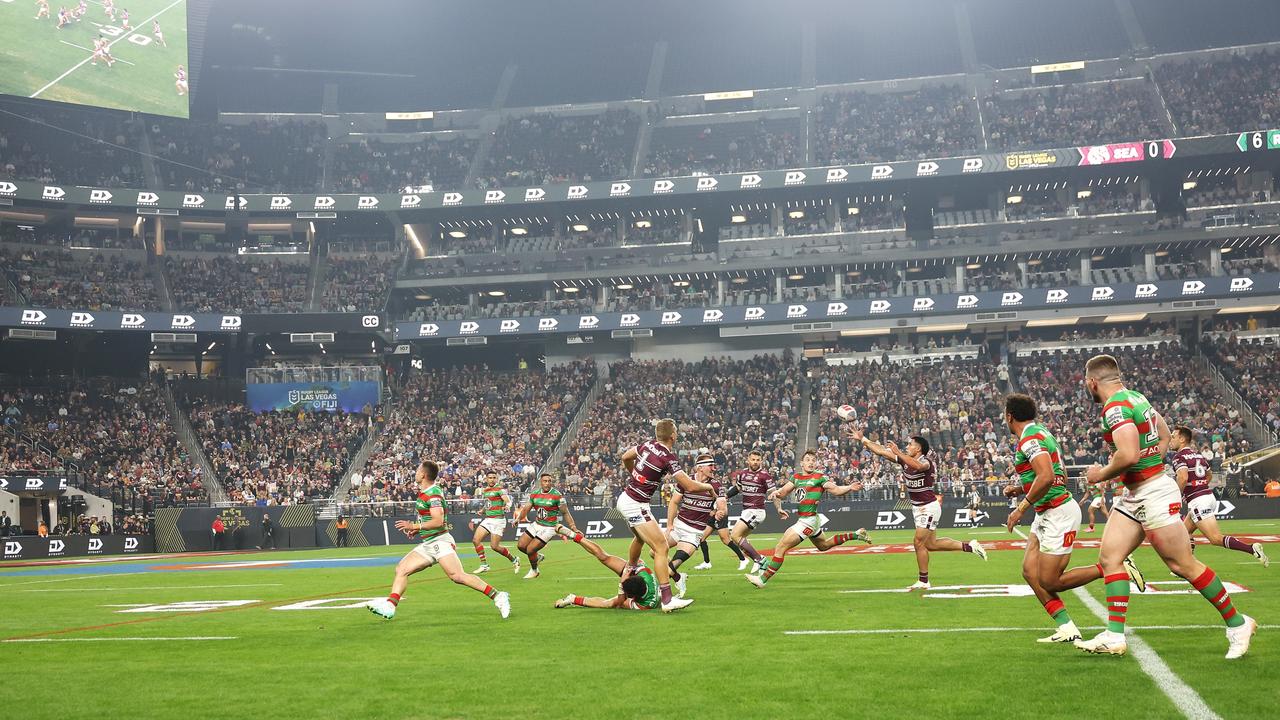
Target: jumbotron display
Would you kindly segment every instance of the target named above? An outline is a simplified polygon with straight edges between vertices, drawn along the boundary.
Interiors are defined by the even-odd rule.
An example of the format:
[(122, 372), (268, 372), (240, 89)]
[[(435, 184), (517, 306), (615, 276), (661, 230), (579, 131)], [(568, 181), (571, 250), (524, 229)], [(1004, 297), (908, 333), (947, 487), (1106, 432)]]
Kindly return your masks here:
[(22, 1), (0, 0), (0, 93), (19, 96), (186, 118), (189, 114), (187, 0), (80, 0), (74, 3), (55, 0)]

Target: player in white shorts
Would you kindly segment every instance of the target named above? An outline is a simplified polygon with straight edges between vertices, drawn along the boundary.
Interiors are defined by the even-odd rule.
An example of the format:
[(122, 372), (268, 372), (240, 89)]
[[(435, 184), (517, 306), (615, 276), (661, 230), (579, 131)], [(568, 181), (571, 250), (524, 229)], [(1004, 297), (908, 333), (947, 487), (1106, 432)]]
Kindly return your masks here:
[(534, 579), (540, 575), (539, 565), (545, 555), (539, 551), (556, 537), (557, 531), (565, 526), (560, 524), (562, 518), (573, 532), (577, 532), (576, 524), (560, 491), (554, 487), (554, 475), (544, 471), (539, 478), (539, 489), (531, 493), (525, 504), (519, 509), (517, 523), (526, 523), (517, 544), (518, 550), (528, 556), (530, 569), (523, 579)]
[(483, 593), (492, 600), (503, 618), (508, 618), (510, 611), (509, 593), (497, 591), (476, 576), (465, 572), (456, 553), (454, 540), (450, 534), (443, 491), (436, 483), (439, 470), (437, 463), (426, 459), (418, 467), (415, 478), (419, 489), (416, 505), (417, 521), (399, 520), (394, 527), (412, 538), (416, 533), (422, 541), (403, 557), (397, 565), (391, 591), (387, 598), (370, 602), (368, 607), (371, 612), (389, 620), (393, 618), (407, 587), (409, 577), (434, 565), (439, 565), (450, 580)]
[(152, 28), (153, 35), (162, 46), (167, 48), (167, 44), (164, 39), (158, 20), (153, 20), (153, 30)]
[(699, 547), (714, 518), (727, 515), (727, 507), (720, 481), (714, 477), (717, 468), (713, 457), (709, 454), (701, 454), (695, 461), (694, 480), (709, 485), (711, 489), (707, 491), (681, 491), (678, 487), (668, 502), (667, 521), (667, 542), (675, 551), (669, 562), (670, 576), (675, 584), (678, 596), (683, 597), (686, 591), (686, 578), (677, 570)]
[(486, 473), (485, 485), (480, 489), (484, 504), (481, 511), (482, 518), (479, 523), (473, 520), (469, 525), (473, 530), (473, 546), (481, 562), (475, 574), (482, 574), (490, 570), (486, 557), (484, 542), (486, 536), (490, 538), (490, 548), (513, 563), (513, 572), (518, 573), (521, 565), (520, 560), (501, 544), (507, 523), (507, 511), (513, 506), (511, 497), (501, 483), (497, 470), (491, 470)]
[[(765, 500), (776, 488), (776, 481), (773, 473), (763, 467), (763, 454), (755, 449), (748, 454), (747, 467), (732, 474), (730, 480), (741, 491), (743, 510), (730, 533), (730, 540), (736, 543), (742, 552), (755, 564), (750, 571), (757, 574), (763, 566), (766, 560), (751, 544), (747, 537), (766, 519)], [(775, 497), (772, 501), (779, 518), (786, 520), (789, 514), (783, 509), (781, 498)], [(740, 571), (746, 569), (746, 565), (743, 561), (739, 566)]]
[(1269, 560), (1260, 543), (1248, 544), (1232, 536), (1222, 534), (1216, 518), (1218, 501), (1210, 486), (1213, 475), (1209, 462), (1195, 447), (1193, 430), (1184, 426), (1178, 426), (1172, 433), (1170, 447), (1174, 452), (1171, 463), (1175, 473), (1175, 480), (1182, 490), (1184, 506), (1187, 512), (1184, 523), (1189, 535), (1199, 529), (1211, 544), (1251, 555), (1260, 561), (1264, 567), (1269, 567)]
[(46, 19), (50, 17), (50, 12), (48, 4), (48, 0), (37, 0), (37, 14), (34, 19)]
[(185, 68), (183, 65), (179, 65), (177, 70), (174, 75), (175, 79), (175, 85), (178, 95), (182, 96), (188, 94), (188, 82)]

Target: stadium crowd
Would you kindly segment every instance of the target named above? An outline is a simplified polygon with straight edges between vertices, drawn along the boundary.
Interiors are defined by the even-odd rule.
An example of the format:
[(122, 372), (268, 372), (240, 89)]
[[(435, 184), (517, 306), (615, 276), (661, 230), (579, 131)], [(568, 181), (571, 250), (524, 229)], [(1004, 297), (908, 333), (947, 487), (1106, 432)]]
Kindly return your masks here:
[(140, 254), (100, 253), (85, 250), (55, 249), (46, 250), (0, 247), (0, 269), (18, 293), (23, 304), (36, 307), (114, 310), (155, 310), (161, 307), (158, 293), (142, 262)]
[(926, 87), (907, 93), (874, 93), (858, 92), (823, 95), (819, 106), (815, 110), (815, 161), (820, 165), (934, 158), (974, 153), (982, 147), (981, 132), (977, 117), (977, 107), (971, 93), (956, 85)]
[(137, 151), (140, 127), (123, 115), (57, 105), (41, 104), (38, 109), (30, 104), (0, 102), (0, 177), (33, 180), (48, 183), (70, 183), (114, 187), (143, 187), (142, 163)]
[(300, 312), (306, 307), (309, 267), (306, 262), (289, 262), (277, 260), (260, 260), (218, 255), (206, 257), (166, 257), (164, 266), (175, 310), (206, 312)]
[(642, 176), (649, 177), (687, 175), (697, 173), (721, 173), (802, 166), (805, 157), (803, 124), (796, 120), (762, 120), (757, 121), (709, 124), (701, 127), (688, 125), (661, 127), (654, 130), (649, 153), (642, 169)]
[(568, 116), (537, 114), (507, 118), (498, 129), (482, 178), (478, 182), (480, 188), (610, 180), (630, 176), (640, 116), (626, 109), (590, 115)]
[(338, 192), (398, 193), (407, 189), (430, 185), (435, 191), (460, 188), (467, 175), (476, 147), (475, 141), (463, 139), (437, 141), (433, 139), (420, 142), (383, 142), (376, 140), (343, 143), (336, 146), (331, 176), (337, 179), (329, 183), (329, 189)]
[(321, 303), (324, 312), (380, 311), (385, 307), (388, 294), (394, 282), (399, 256), (392, 254), (369, 254), (332, 255), (328, 257), (324, 268), (325, 282)]
[(191, 192), (312, 191), (319, 189), (327, 132), (323, 123), (316, 121), (257, 122), (246, 125), (235, 125), (153, 118), (150, 127), (151, 142), (158, 172), (167, 189)]
[(1204, 350), (1213, 360), (1224, 376), (1273, 432), (1280, 434), (1280, 350), (1274, 338), (1260, 342), (1242, 342), (1234, 333), (1225, 337), (1205, 337)]
[(1206, 62), (1198, 60), (1162, 63), (1154, 73), (1181, 136), (1190, 136), (1239, 132), (1257, 128), (1272, 128), (1280, 118), (1280, 98), (1274, 90), (1274, 79), (1280, 71), (1280, 52), (1269, 51), (1249, 54), (1235, 54)]
[(1027, 150), (1057, 148), (1164, 137), (1169, 132), (1162, 128), (1156, 111), (1157, 103), (1148, 84), (1140, 80), (1060, 86), (1036, 91), (999, 92), (985, 100), (983, 115), (986, 123), (987, 139), (992, 147), (1009, 150)]

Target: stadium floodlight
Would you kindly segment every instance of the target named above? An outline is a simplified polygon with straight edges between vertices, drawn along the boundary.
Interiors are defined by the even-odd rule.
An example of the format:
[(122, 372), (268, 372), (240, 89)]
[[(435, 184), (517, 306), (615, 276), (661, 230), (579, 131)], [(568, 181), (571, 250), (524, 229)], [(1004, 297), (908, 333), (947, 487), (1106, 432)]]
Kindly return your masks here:
[(451, 238), (461, 239), (466, 237), (466, 232), (461, 230), (453, 230), (448, 233)]
[(561, 292), (568, 293), (575, 293), (580, 292), (580, 288), (572, 286), (560, 288)]
[(748, 281), (746, 277), (735, 277), (730, 281), (734, 284), (744, 284)]
[(1185, 190), (1191, 190), (1196, 188), (1198, 183), (1194, 180), (1188, 180), (1183, 182), (1182, 189)]
[(806, 277), (804, 274), (796, 273), (797, 274), (792, 274), (788, 276), (788, 280), (797, 281), (802, 280)]
[(431, 300), (433, 296), (429, 294), (417, 294), (414, 299), (423, 300)]
[(860, 209), (856, 206), (852, 206), (847, 209), (847, 214), (851, 216), (855, 216), (860, 213)]
[(492, 297), (505, 297), (505, 292), (501, 290), (490, 290), (487, 294)]
[(731, 222), (737, 224), (744, 223), (748, 220), (745, 215), (733, 215), (731, 218)]
[(1224, 247), (1220, 249), (1220, 254), (1227, 254), (1231, 252), (1234, 248), (1230, 247)]
[(1043, 260), (1038, 258), (1034, 258), (1027, 261), (1028, 266), (1037, 266), (1042, 264)]
[(570, 228), (576, 232), (586, 232), (590, 229), (588, 225), (579, 223), (580, 224), (575, 224)]
[(646, 219), (637, 220), (633, 225), (637, 228), (650, 228), (652, 225), (651, 221)]
[(627, 283), (623, 283), (615, 286), (616, 290), (630, 290), (634, 288), (633, 284)]
[(1018, 204), (1023, 202), (1023, 196), (1019, 195), (1012, 195), (1008, 196), (1006, 200), (1007, 204)]
[(805, 212), (802, 210), (796, 209), (798, 210), (793, 210), (788, 213), (788, 217), (792, 219), (800, 219), (805, 216)]
[(982, 267), (981, 263), (970, 263), (965, 265), (966, 270), (976, 270)]
[(1164, 257), (1169, 255), (1169, 251), (1165, 250), (1160, 250), (1155, 252), (1155, 257)]
[(1086, 199), (1092, 196), (1092, 190), (1087, 189), (1077, 191), (1077, 199)]
[(672, 282), (673, 287), (686, 287), (690, 286), (690, 282), (686, 280), (677, 280)]
[(528, 234), (528, 229), (521, 227), (515, 227), (510, 230), (511, 235), (523, 236)]

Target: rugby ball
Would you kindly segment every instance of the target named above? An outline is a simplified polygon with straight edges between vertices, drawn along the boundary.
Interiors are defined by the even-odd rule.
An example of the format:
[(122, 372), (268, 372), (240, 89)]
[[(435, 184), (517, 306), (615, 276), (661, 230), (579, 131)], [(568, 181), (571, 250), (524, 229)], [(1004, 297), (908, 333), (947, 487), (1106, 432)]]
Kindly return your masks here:
[(847, 404), (839, 406), (836, 410), (836, 413), (842, 421), (848, 422), (856, 418), (856, 411), (854, 407)]

